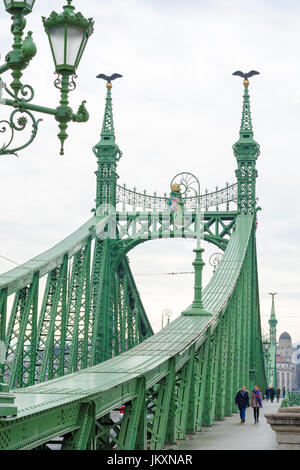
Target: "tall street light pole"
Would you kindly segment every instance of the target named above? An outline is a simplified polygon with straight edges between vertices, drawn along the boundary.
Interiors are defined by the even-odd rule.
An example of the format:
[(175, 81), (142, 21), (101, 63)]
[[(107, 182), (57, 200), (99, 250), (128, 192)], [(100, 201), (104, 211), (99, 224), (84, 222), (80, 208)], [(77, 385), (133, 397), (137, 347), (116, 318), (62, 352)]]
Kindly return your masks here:
[[(184, 228), (184, 203), (182, 198), (185, 197), (196, 196), (196, 232), (197, 244), (196, 249), (192, 250), (196, 253), (195, 261), (193, 263), (195, 272), (194, 283), (194, 298), (193, 302), (189, 308), (181, 313), (185, 316), (211, 316), (211, 314), (205, 310), (202, 299), (202, 276), (203, 268), (205, 265), (202, 255), (204, 250), (201, 246), (201, 216), (200, 183), (197, 177), (191, 173), (183, 172), (174, 177), (171, 183), (171, 192), (170, 201), (178, 199), (178, 205), (182, 210), (181, 222)], [(176, 223), (176, 219), (174, 217), (174, 224)], [(173, 204), (173, 207), (178, 207)]]

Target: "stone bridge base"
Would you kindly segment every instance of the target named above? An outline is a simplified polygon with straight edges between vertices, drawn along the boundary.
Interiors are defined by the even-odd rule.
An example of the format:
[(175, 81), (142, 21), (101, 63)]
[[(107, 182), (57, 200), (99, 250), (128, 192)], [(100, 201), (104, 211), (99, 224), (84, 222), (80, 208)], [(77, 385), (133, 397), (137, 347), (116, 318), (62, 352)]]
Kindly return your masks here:
[(271, 414), (265, 414), (265, 417), (268, 423), (271, 427), (277, 434), (277, 440), (278, 444), (289, 445), (289, 448), (300, 449), (300, 406), (295, 407), (282, 408), (278, 409), (277, 413)]

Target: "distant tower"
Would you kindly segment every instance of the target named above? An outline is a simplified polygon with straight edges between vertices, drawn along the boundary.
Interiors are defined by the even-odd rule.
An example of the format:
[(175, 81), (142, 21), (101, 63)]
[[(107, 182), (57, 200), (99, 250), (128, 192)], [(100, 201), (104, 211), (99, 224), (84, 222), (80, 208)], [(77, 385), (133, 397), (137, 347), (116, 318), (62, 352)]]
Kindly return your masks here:
[(122, 154), (119, 148), (115, 142), (115, 133), (114, 128), (111, 91), (112, 85), (109, 81), (106, 85), (107, 91), (105, 111), (100, 141), (93, 149), (98, 161), (97, 180), (96, 207), (96, 211), (100, 206), (105, 208), (110, 205), (114, 207), (116, 206), (116, 188), (118, 176), (116, 171), (117, 167), (117, 162), (121, 159)]
[(244, 87), (242, 118), (239, 140), (233, 145), (234, 154), (237, 160), (238, 166), (236, 173), (238, 184), (238, 212), (241, 214), (254, 214), (256, 207), (256, 180), (257, 176), (256, 161), (260, 153), (260, 145), (254, 140), (250, 107), (250, 97), (248, 92), (249, 80), (245, 79), (243, 83)]
[(275, 316), (275, 304), (274, 299), (276, 294), (278, 293), (270, 293), (271, 297), (272, 295), (272, 299), (271, 316), (269, 321), (270, 331), (270, 347), (269, 352), (270, 356), (270, 365), (269, 378), (270, 382), (269, 385), (273, 385), (276, 389), (277, 385), (276, 370), (276, 326), (278, 322)]

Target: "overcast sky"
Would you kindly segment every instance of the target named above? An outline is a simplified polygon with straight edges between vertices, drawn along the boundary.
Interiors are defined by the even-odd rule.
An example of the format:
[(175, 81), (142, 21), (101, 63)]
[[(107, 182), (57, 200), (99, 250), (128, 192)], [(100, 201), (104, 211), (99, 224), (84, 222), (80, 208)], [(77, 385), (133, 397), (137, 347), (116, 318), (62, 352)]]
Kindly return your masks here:
[[(257, 192), (261, 208), (257, 233), (262, 328), (267, 333), (271, 304), (270, 292), (278, 292), (276, 303), (279, 334), (287, 330), (295, 343), (300, 341), (300, 248), (299, 182), (300, 88), (300, 3), (295, 0), (210, 1), (194, 0), (74, 0), (74, 4), (84, 15), (95, 18), (95, 28), (78, 71), (77, 89), (71, 93), (70, 101), (75, 111), (84, 98), (91, 117), (87, 124), (70, 124), (64, 157), (59, 156), (58, 128), (54, 119), (44, 115), (37, 138), (30, 147), (20, 152), (20, 157), (1, 157), (0, 214), (0, 255), (21, 263), (39, 254), (67, 236), (87, 220), (94, 205), (96, 160), (91, 148), (98, 142), (103, 115), (106, 89), (104, 82), (94, 79), (97, 74), (118, 72), (125, 76), (113, 86), (114, 112), (117, 142), (124, 154), (119, 164), (120, 183), (150, 192), (165, 193), (174, 175), (181, 171), (189, 171), (199, 176), (203, 190), (235, 182), (236, 163), (232, 150), (233, 143), (238, 139), (242, 105), (242, 79), (232, 76), (233, 71), (257, 69), (262, 74), (251, 79), (250, 88), (252, 116), (256, 140), (261, 144), (261, 155), (257, 163), (258, 175)], [(193, 275), (171, 276), (143, 275), (192, 270), (194, 241), (165, 240), (145, 243), (129, 254), (131, 264), (146, 311), (156, 331), (160, 328), (162, 311), (166, 308), (172, 309), (174, 319), (191, 303), (193, 292)], [(64, 2), (60, 0), (36, 0), (34, 11), (28, 18), (27, 30), (31, 30), (38, 47), (38, 54), (24, 74), (24, 81), (35, 88), (35, 103), (50, 107), (58, 106), (59, 93), (54, 87), (54, 68), (46, 35), (41, 22), (41, 15), (47, 16), (53, 8), (59, 12)], [(0, 5), (0, 52), (3, 59), (11, 47), (10, 18)], [(206, 245), (204, 282), (209, 280), (213, 269), (208, 262), (209, 255), (217, 251), (215, 247)], [(4, 272), (15, 266), (0, 257), (0, 271)], [(7, 119), (9, 109), (1, 107), (1, 119)], [(12, 78), (7, 73), (4, 77), (9, 84)]]

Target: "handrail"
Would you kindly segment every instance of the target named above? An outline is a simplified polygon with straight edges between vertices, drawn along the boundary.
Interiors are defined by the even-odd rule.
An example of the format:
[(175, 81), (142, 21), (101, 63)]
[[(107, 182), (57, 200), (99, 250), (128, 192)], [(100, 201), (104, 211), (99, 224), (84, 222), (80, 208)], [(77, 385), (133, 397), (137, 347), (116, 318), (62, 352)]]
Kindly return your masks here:
[(107, 217), (93, 217), (81, 227), (71, 235), (48, 250), (29, 261), (1, 275), (0, 276), (0, 289), (8, 288), (7, 296), (14, 293), (18, 290), (31, 283), (33, 278), (34, 273), (39, 272), (39, 277), (41, 278), (53, 269), (61, 264), (66, 253), (70, 258), (86, 244), (88, 238), (90, 237), (95, 238), (95, 233), (94, 228), (98, 223), (98, 229), (101, 230), (101, 226), (106, 224)]
[(300, 392), (298, 391), (287, 391), (286, 395), (283, 399), (281, 403), (281, 408), (291, 407), (296, 406), (300, 406)]
[[(150, 209), (164, 209), (168, 204), (168, 200), (169, 198), (166, 193), (162, 196), (157, 196), (155, 192), (154, 195), (147, 194), (146, 191), (142, 193), (136, 191), (136, 189), (132, 190), (128, 189), (125, 183), (123, 186), (117, 185), (117, 204), (122, 204), (123, 210), (125, 210), (126, 205), (143, 208), (143, 210)], [(200, 195), (200, 207), (206, 211), (212, 207), (218, 207), (223, 204), (226, 204), (228, 209), (230, 202), (237, 202), (237, 182), (229, 186), (227, 182), (226, 188), (220, 189), (216, 188), (216, 191), (210, 192), (206, 191), (204, 194)], [(199, 198), (196, 196), (183, 198), (186, 208), (193, 208), (197, 207), (197, 202)]]

